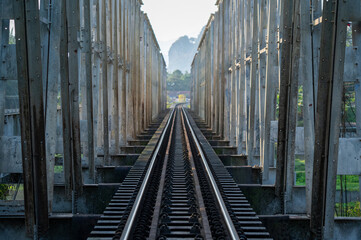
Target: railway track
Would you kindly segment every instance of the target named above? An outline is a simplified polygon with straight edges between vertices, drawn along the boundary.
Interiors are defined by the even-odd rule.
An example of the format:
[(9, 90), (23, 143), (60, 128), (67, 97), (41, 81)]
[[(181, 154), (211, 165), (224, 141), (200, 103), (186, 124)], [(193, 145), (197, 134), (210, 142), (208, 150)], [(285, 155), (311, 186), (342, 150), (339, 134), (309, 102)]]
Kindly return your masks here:
[(181, 106), (177, 106), (169, 115), (149, 161), (138, 160), (116, 193), (92, 232), (90, 239), (231, 239), (271, 239), (269, 234), (232, 178), (221, 162), (218, 157), (213, 157), (209, 150), (203, 151), (202, 144), (198, 139), (192, 125), (190, 118), (186, 112)]

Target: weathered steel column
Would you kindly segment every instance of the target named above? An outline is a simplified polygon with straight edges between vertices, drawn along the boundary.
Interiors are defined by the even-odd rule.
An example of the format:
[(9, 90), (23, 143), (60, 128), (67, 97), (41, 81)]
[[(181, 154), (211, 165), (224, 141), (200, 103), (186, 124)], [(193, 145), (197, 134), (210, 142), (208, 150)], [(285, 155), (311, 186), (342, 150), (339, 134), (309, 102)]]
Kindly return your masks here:
[(61, 89), (61, 101), (62, 119), (63, 141), (63, 167), (65, 187), (65, 193), (67, 198), (71, 198), (71, 194), (73, 187), (73, 163), (71, 140), (72, 135), (71, 130), (71, 120), (69, 88), (69, 83), (68, 54), (68, 48), (66, 16), (66, 1), (63, 1), (61, 12), (61, 27), (60, 56), (60, 67)]
[(308, 1), (300, 3), (300, 38), (301, 42), (300, 49), (300, 77), (303, 83), (303, 109), (304, 131), (305, 163), (306, 189), (306, 204), (307, 214), (311, 214), (312, 181), (313, 169), (314, 140), (315, 142), (314, 122), (315, 114), (314, 116), (315, 103), (313, 87), (314, 85), (314, 80), (312, 60), (312, 39), (310, 23), (310, 4)]
[[(265, 127), (265, 110), (265, 106), (266, 84), (266, 68), (268, 51), (266, 43), (266, 38), (268, 19), (268, 1), (262, 0), (259, 7), (260, 17), (259, 16), (260, 21), (259, 26), (260, 30), (259, 31), (258, 56), (259, 71), (258, 82), (258, 92), (259, 128), (260, 157), (260, 165), (263, 169), (263, 173), (268, 171), (268, 162), (265, 163), (264, 158), (265, 153), (264, 149)], [(266, 174), (262, 174), (263, 179), (267, 179)]]
[(256, 89), (258, 57), (258, 0), (253, 0), (253, 11), (252, 36), (251, 59), (250, 85), (250, 101), (249, 108), (248, 131), (248, 136), (247, 153), (248, 157), (249, 165), (254, 165), (258, 164), (254, 157), (255, 126), (256, 118), (255, 120), (256, 104)]
[(293, 7), (293, 25), (294, 25), (292, 33), (293, 37), (292, 36), (291, 62), (290, 77), (288, 81), (287, 111), (286, 137), (285, 142), (286, 147), (285, 152), (286, 175), (285, 184), (285, 213), (287, 213), (287, 202), (291, 202), (293, 193), (293, 189), (295, 177), (295, 148), (297, 120), (298, 102), (298, 87), (300, 80), (299, 70), (300, 68), (300, 2), (299, 0), (295, 0)]
[(42, 69), (41, 58), (40, 37), (39, 9), (37, 0), (28, 1), (20, 0), (14, 1), (15, 17), (18, 76), (18, 82), (21, 119), (23, 169), (24, 183), (25, 207), (27, 231), (28, 235), (33, 235), (35, 239), (40, 238), (46, 238), (49, 225), (48, 214), (47, 175), (46, 163), (45, 140), (45, 122), (43, 98)]
[[(41, 48), (42, 66), (42, 70), (43, 86), (47, 86), (48, 77), (49, 65), (49, 56), (50, 34), (50, 29), (51, 17), (50, 13), (51, 9), (50, 8), (51, 0), (41, 0), (39, 1), (40, 7), (39, 13), (40, 21), (40, 34)], [(47, 104), (47, 91), (46, 87), (44, 87), (43, 92), (44, 102), (44, 106), (48, 105)], [(46, 115), (46, 108), (44, 109), (45, 113), (45, 117)], [(47, 123), (46, 121), (45, 124)]]
[(100, 25), (101, 31), (100, 40), (102, 56), (101, 55), (102, 61), (102, 79), (101, 83), (102, 89), (102, 99), (103, 107), (102, 105), (103, 117), (103, 147), (104, 155), (103, 164), (107, 166), (110, 162), (109, 149), (109, 130), (108, 117), (109, 111), (108, 106), (109, 108), (108, 99), (108, 78), (107, 74), (108, 64), (107, 33), (107, 23), (106, 8), (108, 0), (101, 0), (102, 4), (101, 5), (101, 27)]
[(229, 135), (230, 145), (235, 147), (236, 125), (236, 75), (237, 73), (235, 64), (236, 60), (236, 39), (235, 32), (236, 34), (235, 23), (235, 0), (231, 0), (229, 13), (230, 17), (229, 16), (230, 22), (230, 36), (229, 59), (229, 68), (230, 74), (229, 72), (230, 82), (230, 101), (229, 122), (230, 122), (229, 127)]
[(95, 174), (95, 163), (94, 132), (94, 128), (93, 123), (94, 119), (93, 108), (93, 98), (92, 75), (92, 52), (91, 46), (91, 15), (92, 7), (90, 3), (91, 0), (83, 0), (84, 15), (83, 46), (83, 51), (85, 59), (86, 96), (87, 107), (86, 111), (87, 127), (87, 138), (88, 136), (87, 143), (88, 150), (87, 155), (88, 155), (89, 173), (89, 177), (94, 180)]
[(49, 59), (48, 66), (43, 64), (43, 68), (48, 68), (46, 82), (46, 101), (45, 106), (46, 124), (45, 128), (46, 144), (47, 173), (48, 185), (48, 189), (49, 211), (52, 211), (53, 192), (54, 184), (54, 170), (57, 139), (57, 106), (58, 88), (60, 81), (60, 58), (61, 16), (61, 11), (63, 3), (62, 1), (57, 1), (52, 4), (51, 13), (51, 17), (49, 49)]
[(343, 88), (344, 61), (346, 41), (346, 26), (347, 22), (343, 20), (346, 15), (345, 1), (329, 1), (325, 0), (323, 4), (323, 8), (320, 57), (318, 86), (317, 107), (315, 127), (315, 146), (313, 176), (312, 201), (311, 222), (311, 229), (313, 236), (317, 239), (333, 239), (334, 217), (334, 211), (337, 169), (338, 145), (339, 138), (341, 109)]
[(274, 158), (274, 146), (271, 142), (271, 121), (274, 120), (276, 105), (275, 107), (276, 90), (278, 83), (278, 77), (276, 73), (276, 69), (278, 66), (278, 55), (276, 33), (277, 35), (277, 20), (276, 18), (277, 0), (270, 0), (268, 10), (268, 38), (267, 51), (268, 51), (266, 63), (265, 98), (265, 106), (264, 113), (265, 121), (264, 119), (265, 128), (264, 126), (263, 153), (261, 156), (261, 160), (263, 163), (263, 180), (266, 182), (269, 178), (269, 168)]
[(112, 86), (111, 88), (113, 99), (111, 99), (112, 105), (112, 112), (111, 127), (112, 125), (111, 134), (111, 138), (114, 142), (112, 148), (111, 148), (113, 153), (119, 153), (120, 148), (119, 147), (119, 108), (118, 81), (120, 81), (118, 72), (119, 68), (118, 47), (118, 29), (119, 25), (118, 18), (118, 1), (112, 0), (111, 3), (111, 10), (110, 8), (112, 18), (111, 19), (111, 24), (112, 44), (111, 42), (112, 48), (112, 61), (113, 65), (112, 76)]
[(145, 95), (146, 95), (145, 91), (146, 77), (145, 79), (146, 71), (146, 34), (145, 21), (145, 17), (143, 12), (141, 12), (140, 17), (141, 17), (140, 24), (140, 76), (140, 108), (139, 112), (140, 116), (140, 131), (143, 132), (146, 127), (145, 124)]
[(78, 52), (80, 53), (78, 38), (78, 34), (80, 29), (79, 8), (79, 2), (67, 0), (66, 5), (67, 32), (68, 48), (68, 65), (69, 73), (68, 71), (69, 87), (69, 105), (71, 118), (70, 123), (71, 128), (72, 162), (72, 172), (71, 170), (73, 185), (72, 187), (73, 213), (77, 213), (77, 200), (78, 194), (81, 194), (82, 190), (82, 170), (81, 157), (80, 134), (79, 89), (79, 77), (78, 73), (79, 69), (78, 60)]
[(292, 56), (291, 52), (292, 46), (292, 37), (293, 1), (285, 0), (281, 0), (281, 5), (283, 18), (281, 27), (283, 40), (281, 47), (281, 63), (280, 84), (279, 107), (278, 133), (277, 152), (276, 180), (275, 187), (276, 195), (280, 198), (281, 202), (282, 211), (284, 211), (284, 207), (283, 202), (285, 187), (286, 169), (286, 155), (287, 143), (286, 139), (287, 135), (287, 128), (288, 106), (289, 86), (289, 82), (291, 71), (291, 66)]
[[(359, 22), (353, 22), (352, 25), (352, 38), (353, 46), (357, 48), (357, 64), (359, 64), (355, 67), (359, 77), (361, 74), (361, 21)], [(355, 95), (356, 113), (356, 132), (358, 137), (361, 137), (361, 89), (360, 85), (361, 79), (358, 79), (358, 82), (355, 83), (359, 86), (355, 91)], [(360, 188), (359, 192), (361, 198), (361, 184), (359, 184), (359, 188)], [(361, 174), (359, 177), (359, 183), (361, 183)]]
[(135, 11), (134, 1), (128, 1), (128, 40), (128, 60), (130, 67), (129, 77), (127, 83), (127, 111), (126, 109), (127, 115), (127, 141), (133, 140), (135, 136), (134, 105), (135, 76), (135, 48), (134, 43), (135, 39), (135, 33), (133, 28)]
[[(5, 104), (5, 100), (6, 94), (5, 89), (7, 77), (7, 73), (6, 69), (7, 65), (2, 63), (7, 61), (6, 56), (6, 52), (5, 50), (8, 46), (10, 29), (9, 28), (9, 22), (11, 22), (7, 19), (2, 19), (2, 16), (0, 16), (0, 60), (1, 64), (0, 69), (0, 137), (3, 136), (4, 132), (4, 128), (5, 108), (6, 108)], [(0, 146), (0, 151), (2, 151), (2, 146)]]
[(239, 127), (238, 138), (239, 138), (238, 143), (238, 153), (245, 153), (246, 146), (245, 141), (247, 137), (246, 129), (247, 127), (247, 110), (246, 99), (246, 67), (245, 63), (246, 45), (246, 36), (245, 38), (246, 30), (245, 26), (246, 14), (246, 1), (241, 0), (240, 6), (239, 19), (240, 17), (239, 25), (240, 37), (240, 41), (239, 46), (240, 44), (239, 57), (239, 69), (240, 67), (239, 74), (239, 96), (238, 100), (239, 110), (238, 108), (239, 114), (239, 119), (238, 123)]
[(121, 101), (121, 125), (120, 129), (121, 137), (120, 144), (123, 146), (127, 144), (127, 135), (126, 131), (127, 127), (127, 97), (126, 99), (127, 93), (127, 81), (128, 73), (127, 75), (128, 69), (128, 46), (127, 33), (128, 15), (127, 17), (128, 11), (128, 1), (126, 0), (121, 0), (121, 15), (122, 22), (121, 26), (122, 30), (122, 57), (123, 61), (122, 70), (122, 76), (121, 97), (120, 95)]

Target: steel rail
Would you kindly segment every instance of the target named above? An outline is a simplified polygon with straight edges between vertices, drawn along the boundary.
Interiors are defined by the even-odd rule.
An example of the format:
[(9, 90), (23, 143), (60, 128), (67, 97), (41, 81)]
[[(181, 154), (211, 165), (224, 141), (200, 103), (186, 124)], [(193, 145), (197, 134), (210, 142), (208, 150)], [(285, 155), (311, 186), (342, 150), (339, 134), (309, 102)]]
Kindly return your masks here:
[(212, 173), (205, 156), (196, 136), (191, 126), (187, 115), (183, 107), (182, 106), (182, 110), (184, 114), (185, 118), (186, 121), (191, 133), (193, 139), (203, 163), (204, 166), (209, 178), (211, 185), (212, 188), (215, 194), (216, 199), (219, 206), (225, 222), (228, 231), (232, 240), (238, 240), (240, 239), (237, 231), (229, 214), (226, 206), (224, 202), (220, 191), (214, 178)]
[(161, 146), (162, 146), (165, 135), (170, 125), (171, 120), (173, 117), (175, 112), (175, 108), (174, 108), (171, 113), (168, 120), (166, 125), (158, 142), (155, 150), (153, 153), (152, 158), (145, 176), (140, 189), (138, 193), (135, 201), (131, 211), (124, 228), (120, 239), (124, 240), (129, 238), (131, 234), (132, 228), (136, 219), (138, 212), (139, 211), (141, 202), (145, 193), (145, 190), (149, 182), (149, 179), (153, 170), (154, 165)]

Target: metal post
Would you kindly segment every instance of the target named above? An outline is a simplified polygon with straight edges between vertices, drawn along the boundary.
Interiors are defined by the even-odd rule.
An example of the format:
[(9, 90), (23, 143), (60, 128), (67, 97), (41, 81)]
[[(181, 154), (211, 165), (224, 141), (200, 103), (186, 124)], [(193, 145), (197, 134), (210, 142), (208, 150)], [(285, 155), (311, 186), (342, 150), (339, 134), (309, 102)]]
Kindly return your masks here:
[(288, 0), (281, 0), (281, 4), (283, 18), (281, 27), (282, 31), (283, 41), (281, 47), (281, 63), (280, 84), (279, 107), (278, 133), (277, 152), (277, 162), (276, 175), (275, 192), (278, 197), (280, 197), (282, 207), (282, 211), (284, 211), (283, 201), (283, 197), (285, 189), (285, 180), (286, 154), (287, 144), (286, 140), (287, 134), (288, 101), (289, 91), (289, 82), (291, 71), (291, 63), (292, 35), (293, 2)]
[(15, 20), (18, 75), (19, 99), (20, 104), (22, 137), (22, 148), (25, 200), (27, 232), (37, 238), (46, 238), (49, 226), (48, 213), (47, 174), (46, 164), (44, 111), (41, 60), (39, 9), (37, 0), (28, 1), (20, 0), (14, 1), (14, 7), (16, 16)]
[(251, 58), (251, 65), (250, 88), (250, 101), (249, 108), (248, 131), (248, 137), (247, 152), (249, 164), (253, 166), (258, 163), (254, 158), (254, 146), (255, 128), (256, 94), (257, 69), (258, 57), (258, 41), (255, 40), (258, 39), (258, 0), (253, 0), (253, 12), (252, 35)]
[(337, 168), (337, 163), (339, 130), (343, 85), (344, 62), (346, 38), (346, 22), (343, 21), (344, 14), (343, 1), (337, 1), (331, 2), (325, 0), (323, 4), (323, 11), (321, 37), (321, 42), (318, 87), (317, 106), (315, 129), (315, 144), (312, 193), (311, 230), (314, 237), (318, 239), (333, 239), (334, 210)]
[(94, 119), (93, 108), (93, 98), (92, 75), (92, 70), (91, 65), (92, 67), (91, 44), (91, 15), (90, 13), (92, 8), (91, 7), (90, 0), (83, 0), (84, 14), (84, 42), (83, 51), (85, 59), (85, 67), (86, 89), (86, 97), (87, 107), (86, 111), (87, 119), (88, 153), (89, 175), (90, 179), (95, 180), (95, 159), (94, 138), (94, 128), (93, 123)]
[(277, 0), (270, 0), (268, 10), (268, 38), (267, 51), (268, 51), (266, 63), (266, 76), (265, 85), (266, 89), (265, 94), (265, 104), (264, 115), (265, 119), (264, 122), (265, 126), (264, 130), (263, 149), (263, 153), (261, 156), (261, 160), (263, 163), (263, 179), (266, 183), (269, 178), (269, 168), (274, 158), (274, 147), (271, 143), (271, 120), (273, 120), (275, 113), (275, 107), (276, 89), (278, 82), (278, 77), (276, 74), (276, 68), (278, 67), (277, 44), (276, 36), (277, 30), (276, 14), (277, 4)]
[[(49, 61), (48, 66), (49, 68), (47, 73), (46, 84), (47, 88), (46, 95), (46, 102), (45, 106), (46, 110), (46, 125), (45, 129), (46, 135), (46, 150), (48, 181), (48, 189), (49, 211), (52, 211), (53, 192), (54, 182), (54, 171), (55, 159), (57, 140), (57, 106), (58, 88), (60, 80), (60, 57), (61, 17), (62, 1), (57, 1), (52, 4), (51, 12), (52, 20), (50, 27), (49, 56)], [(47, 65), (43, 63), (43, 68), (47, 68)]]

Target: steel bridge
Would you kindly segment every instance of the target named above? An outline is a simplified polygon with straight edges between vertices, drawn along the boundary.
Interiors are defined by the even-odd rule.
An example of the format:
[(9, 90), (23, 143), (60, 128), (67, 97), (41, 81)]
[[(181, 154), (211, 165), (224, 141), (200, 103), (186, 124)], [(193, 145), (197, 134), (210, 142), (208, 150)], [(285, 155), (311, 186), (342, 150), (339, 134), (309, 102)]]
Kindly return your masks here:
[(142, 0), (0, 0), (0, 239), (341, 239), (361, 239), (361, 86), (361, 0), (217, 0), (218, 11), (210, 16), (192, 64), (192, 80), (190, 109), (184, 103), (167, 110), (166, 80), (168, 71), (151, 24), (146, 14), (141, 10)]

